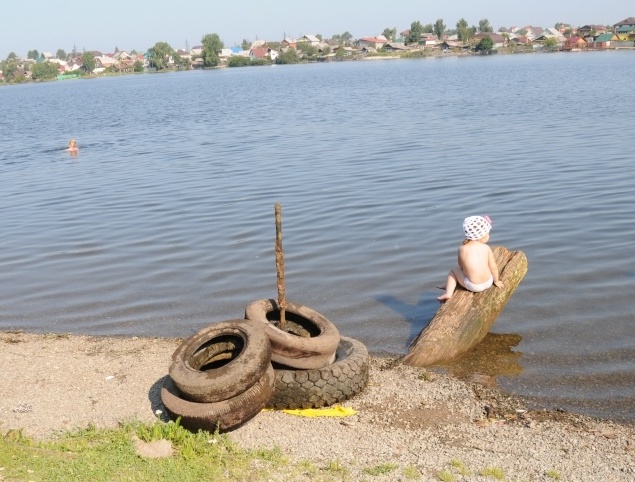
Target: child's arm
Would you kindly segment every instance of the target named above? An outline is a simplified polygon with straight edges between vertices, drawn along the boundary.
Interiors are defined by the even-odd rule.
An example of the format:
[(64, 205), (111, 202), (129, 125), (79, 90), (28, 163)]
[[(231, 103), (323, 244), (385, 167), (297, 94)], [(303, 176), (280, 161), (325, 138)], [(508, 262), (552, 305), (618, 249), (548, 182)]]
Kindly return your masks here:
[(499, 272), (497, 264), (494, 258), (493, 252), (490, 247), (488, 255), (488, 265), (494, 281), (493, 282), (494, 285), (499, 288), (503, 287), (503, 282), (499, 278)]

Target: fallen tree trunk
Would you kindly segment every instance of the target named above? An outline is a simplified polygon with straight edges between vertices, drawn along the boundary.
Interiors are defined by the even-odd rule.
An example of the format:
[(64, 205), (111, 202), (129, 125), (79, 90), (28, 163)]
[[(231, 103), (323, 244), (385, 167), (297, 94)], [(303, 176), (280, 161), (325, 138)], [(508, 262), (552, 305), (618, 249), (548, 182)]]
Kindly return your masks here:
[(422, 367), (449, 361), (468, 351), (482, 340), (489, 331), (511, 296), (527, 272), (527, 259), (522, 251), (510, 251), (501, 246), (495, 246), (493, 251), (500, 273), (500, 278), (504, 284), (503, 288), (492, 287), (480, 293), (474, 293), (458, 287), (452, 298), (441, 306), (431, 321), (411, 344), (407, 355), (402, 358), (402, 362), (408, 365)]

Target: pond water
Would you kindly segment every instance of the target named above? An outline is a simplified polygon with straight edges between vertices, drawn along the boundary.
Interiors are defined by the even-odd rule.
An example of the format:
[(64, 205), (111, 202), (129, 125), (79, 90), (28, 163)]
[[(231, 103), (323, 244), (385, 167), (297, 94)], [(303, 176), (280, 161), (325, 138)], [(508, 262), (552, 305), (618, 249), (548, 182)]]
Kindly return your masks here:
[[(488, 213), (493, 220), (491, 243), (526, 252), (530, 270), (492, 329), (515, 339), (513, 375), (501, 368), (497, 382), (506, 390), (531, 398), (538, 406), (559, 407), (622, 420), (635, 420), (634, 264), (635, 213), (633, 151), (635, 52), (619, 51), (294, 65), (71, 80), (0, 88), (0, 220), (0, 329), (92, 334), (186, 337), (212, 322), (243, 317), (245, 305), (258, 298), (276, 298), (274, 203), (281, 202), (287, 297), (326, 314), (345, 335), (361, 339), (375, 355), (401, 354), (437, 311), (437, 288), (455, 261), (464, 216)], [(63, 150), (73, 136), (81, 149), (76, 157)]]

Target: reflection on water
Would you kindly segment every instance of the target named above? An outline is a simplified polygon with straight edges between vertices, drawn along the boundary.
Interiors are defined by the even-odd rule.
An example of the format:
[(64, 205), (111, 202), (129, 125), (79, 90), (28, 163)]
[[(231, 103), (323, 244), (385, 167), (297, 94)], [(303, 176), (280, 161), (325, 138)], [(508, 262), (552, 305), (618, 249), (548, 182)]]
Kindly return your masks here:
[(499, 334), (489, 332), (479, 344), (456, 360), (440, 366), (459, 378), (465, 380), (484, 382), (491, 385), (495, 384), (497, 378), (504, 376), (509, 377), (516, 376), (524, 372), (521, 363), (522, 352), (512, 350), (522, 341), (522, 337), (516, 334)]

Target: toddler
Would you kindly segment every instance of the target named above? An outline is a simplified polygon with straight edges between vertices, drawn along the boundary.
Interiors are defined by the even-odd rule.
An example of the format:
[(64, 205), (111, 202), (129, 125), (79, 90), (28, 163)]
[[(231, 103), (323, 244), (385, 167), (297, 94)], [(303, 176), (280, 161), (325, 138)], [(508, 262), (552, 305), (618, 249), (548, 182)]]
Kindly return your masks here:
[(466, 238), (458, 250), (458, 265), (449, 272), (445, 289), (445, 293), (437, 298), (441, 303), (451, 299), (458, 284), (473, 292), (481, 292), (494, 285), (500, 289), (504, 284), (499, 278), (498, 268), (491, 249), (487, 244), (492, 223), (488, 216), (471, 216), (464, 219), (463, 226)]

